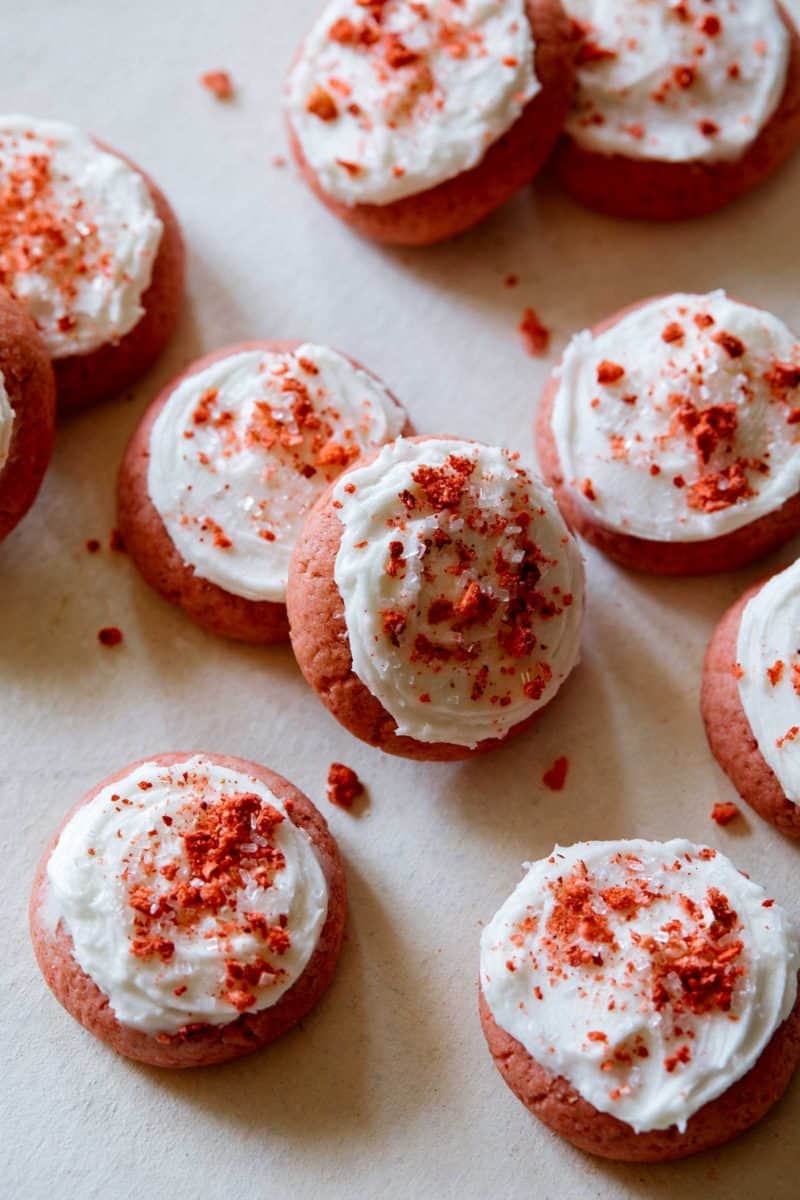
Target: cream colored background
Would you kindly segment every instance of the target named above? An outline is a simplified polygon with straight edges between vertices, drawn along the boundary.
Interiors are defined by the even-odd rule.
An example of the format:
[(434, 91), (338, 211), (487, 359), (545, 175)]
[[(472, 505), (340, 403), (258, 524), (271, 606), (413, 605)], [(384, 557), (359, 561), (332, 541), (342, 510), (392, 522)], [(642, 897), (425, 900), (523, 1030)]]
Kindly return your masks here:
[[(656, 581), (627, 574), (588, 551), (589, 602), (584, 661), (537, 731), (490, 757), (464, 766), (417, 765), (383, 757), (340, 730), (305, 686), (288, 650), (244, 649), (208, 637), (148, 591), (124, 556), (85, 553), (86, 538), (107, 538), (114, 521), (113, 485), (121, 449), (151, 395), (194, 355), (246, 337), (293, 337), (328, 341), (357, 355), (397, 391), (421, 430), (453, 432), (529, 450), (531, 421), (545, 374), (569, 333), (648, 293), (717, 287), (770, 307), (800, 329), (797, 250), (800, 159), (754, 196), (718, 217), (672, 229), (620, 224), (580, 211), (547, 183), (523, 195), (472, 235), (433, 250), (393, 253), (359, 242), (321, 209), (289, 169), (274, 169), (270, 158), (284, 150), (279, 104), (281, 81), (316, 0), (149, 0), (117, 5), (104, 0), (0, 0), (0, 109), (74, 120), (132, 155), (162, 183), (182, 220), (189, 250), (189, 296), (180, 336), (135, 394), (63, 425), (51, 473), (34, 512), (0, 551), (0, 814), (2, 826), (4, 1117), (0, 1192), (17, 1200), (166, 1197), (218, 1200), (330, 1197), (454, 1198), (725, 1197), (741, 1191), (754, 1200), (796, 1198), (800, 1078), (772, 1117), (734, 1146), (680, 1165), (650, 1168), (603, 1164), (581, 1155), (540, 1128), (504, 1087), (485, 1050), (475, 1011), (478, 928), (517, 882), (521, 861), (548, 853), (556, 840), (682, 834), (718, 846), (799, 913), (798, 851), (754, 817), (721, 831), (708, 818), (713, 802), (732, 793), (710, 759), (696, 709), (701, 655), (715, 620), (748, 582), (793, 557), (798, 545), (749, 572), (705, 581)], [(205, 748), (260, 760), (285, 773), (322, 805), (349, 861), (352, 916), (336, 986), (305, 1026), (265, 1053), (229, 1067), (177, 1075), (137, 1067), (99, 1046), (58, 1007), (37, 974), (26, 932), (26, 895), (40, 848), (62, 814), (89, 786), (129, 759), (176, 748)], [(371, 805), (360, 819), (332, 810), (323, 799), (326, 769), (333, 758), (352, 764), (370, 787)], [(535, 306), (555, 334), (550, 360), (526, 358), (514, 330), (526, 304)], [(239, 90), (234, 104), (218, 104), (195, 82), (201, 70), (230, 68)], [(541, 772), (562, 752), (572, 762), (567, 789), (556, 796), (540, 786)], [(104, 624), (119, 624), (127, 640), (118, 652), (100, 648), (95, 631)], [(501, 286), (510, 271), (523, 281), (514, 292)]]

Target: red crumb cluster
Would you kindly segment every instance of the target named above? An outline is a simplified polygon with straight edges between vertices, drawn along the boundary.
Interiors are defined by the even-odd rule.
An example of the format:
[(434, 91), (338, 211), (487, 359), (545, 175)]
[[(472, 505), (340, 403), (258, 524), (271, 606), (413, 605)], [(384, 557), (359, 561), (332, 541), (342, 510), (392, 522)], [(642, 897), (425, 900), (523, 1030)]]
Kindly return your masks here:
[(230, 100), (234, 94), (234, 88), (230, 74), (223, 70), (214, 70), (203, 73), (200, 77), (200, 84), (218, 100)]
[(113, 266), (109, 253), (103, 248), (94, 216), (76, 188), (66, 188), (63, 179), (59, 180), (61, 197), (57, 196), (54, 181), (51, 143), (43, 150), (33, 150), (33, 134), (29, 138), (6, 135), (0, 139), (0, 284), (14, 295), (16, 281), (27, 274), (34, 273), (43, 278), (59, 297), (61, 311), (55, 322), (60, 332), (67, 333), (77, 324), (72, 312), (80, 283), (85, 277), (109, 276)]
[[(391, 0), (358, 0), (359, 18), (340, 17), (329, 26), (328, 37), (333, 55), (327, 57), (325, 74), (317, 79), (305, 98), (306, 111), (321, 122), (334, 125), (344, 120), (355, 124), (361, 135), (368, 136), (374, 128), (375, 113), (365, 110), (354, 93), (353, 55), (369, 60), (373, 77), (381, 90), (380, 108), (388, 126), (395, 129), (421, 123), (435, 115), (444, 105), (446, 97), (435, 73), (434, 51), (457, 61), (480, 60), (489, 54), (482, 31), (468, 20), (460, 0), (441, 6), (409, 2), (401, 4), (407, 31), (402, 35), (387, 26), (390, 10), (400, 7)], [(363, 173), (364, 163), (350, 159), (336, 159), (339, 168), (354, 178)], [(503, 58), (502, 65), (513, 70), (520, 64), (514, 57)], [(394, 167), (395, 177), (401, 178), (405, 169), (399, 164)]]
[[(212, 939), (228, 950), (218, 995), (242, 1013), (257, 1002), (255, 988), (273, 985), (285, 973), (276, 960), (292, 946), (286, 913), (271, 925), (261, 912), (242, 909), (242, 890), (249, 881), (266, 890), (285, 867), (284, 854), (276, 844), (276, 833), (286, 817), (254, 793), (211, 794), (205, 779), (186, 772), (178, 784), (191, 792), (175, 819), (166, 815), (156, 817), (142, 844), (134, 843), (124, 858), (121, 876), (132, 915), (131, 955), (143, 959), (170, 962), (176, 954), (176, 938)], [(259, 951), (246, 957), (234, 952), (232, 939), (241, 934), (250, 934), (258, 943)], [(133, 802), (112, 794), (111, 802), (120, 811)], [(177, 842), (179, 846), (171, 858), (166, 852)], [(145, 781), (139, 785), (145, 791), (153, 786)], [(184, 994), (186, 987), (178, 987), (175, 995)]]
[(526, 352), (533, 357), (538, 357), (546, 354), (550, 343), (550, 331), (540, 320), (535, 310), (529, 307), (524, 310), (518, 329)]
[[(747, 411), (733, 401), (708, 403), (704, 398), (714, 376), (729, 366), (731, 394), (740, 393), (745, 403), (754, 398), (756, 385), (766, 383), (767, 404), (775, 404), (789, 425), (800, 419), (800, 363), (747, 361), (748, 349), (742, 339), (728, 331), (717, 329), (714, 317), (706, 311), (691, 312), (685, 305), (677, 308), (677, 319), (664, 321), (658, 340), (669, 349), (670, 356), (664, 374), (670, 388), (665, 399), (655, 399), (650, 388), (641, 397), (631, 387), (624, 363), (601, 360), (596, 367), (597, 394), (591, 398), (591, 407), (607, 416), (619, 403), (633, 408), (640, 403), (654, 405), (662, 428), (647, 441), (640, 431), (627, 438), (616, 429), (608, 434), (610, 459), (627, 461), (632, 457), (654, 477), (667, 470), (662, 460), (676, 442), (690, 445), (696, 461), (696, 477), (673, 474), (670, 482), (682, 492), (688, 509), (708, 513), (721, 511), (758, 495), (758, 478), (770, 475), (769, 447), (765, 445), (762, 457), (750, 457), (742, 444), (741, 413)], [(578, 485), (590, 501), (597, 499), (590, 479)], [(694, 340), (687, 358), (685, 348), (690, 332)]]
[(714, 804), (711, 813), (712, 820), (722, 826), (729, 824), (742, 814), (739, 808), (734, 802), (719, 802)]
[[(539, 700), (553, 677), (547, 654), (547, 624), (573, 604), (573, 595), (543, 584), (544, 573), (555, 565), (533, 541), (532, 526), (537, 509), (531, 501), (529, 476), (509, 460), (515, 474), (501, 500), (487, 503), (482, 495), (489, 481), (475, 456), (453, 453), (441, 465), (422, 464), (411, 473), (412, 486), (399, 494), (397, 510), (388, 520), (389, 529), (399, 535), (390, 541), (383, 569), (391, 579), (406, 579), (410, 550), (421, 565), (421, 593), (412, 601), (394, 603), (380, 612), (381, 628), (387, 642), (405, 652), (427, 683), (429, 675), (445, 672), (451, 679), (463, 675), (465, 693), (473, 700), (506, 708), (519, 690), (530, 700)], [(419, 701), (430, 703), (430, 689), (420, 685)]]
[(543, 784), (551, 790), (556, 791), (562, 791), (565, 785), (569, 767), (569, 759), (565, 756), (561, 756), (555, 760), (551, 767), (545, 771), (542, 777)]
[[(619, 853), (611, 862), (622, 869), (622, 882), (608, 885), (579, 860), (571, 872), (548, 883), (550, 898), (544, 919), (530, 913), (508, 937), (516, 952), (505, 966), (515, 972), (528, 956), (536, 972), (545, 971), (551, 989), (567, 978), (587, 1004), (595, 1004), (599, 985), (611, 996), (597, 1012), (597, 1027), (588, 1032), (587, 1041), (607, 1048), (598, 1069), (615, 1073), (616, 1088), (610, 1094), (613, 1100), (630, 1093), (628, 1070), (650, 1053), (642, 1036), (614, 1045), (603, 1027), (603, 1009), (656, 1015), (668, 1049), (662, 1067), (669, 1074), (691, 1061), (698, 1021), (711, 1014), (731, 1014), (736, 991), (746, 974), (739, 916), (719, 888), (708, 886), (701, 904), (680, 887), (681, 873), (690, 870), (695, 857), (687, 853), (651, 877), (643, 877), (641, 860), (629, 853)], [(647, 929), (657, 926), (652, 934), (638, 927), (637, 917), (648, 910)], [(620, 943), (623, 929), (632, 950), (628, 961)], [(531, 992), (533, 1000), (543, 1000), (542, 986), (538, 985)], [(699, 859), (713, 859), (714, 850), (700, 850)]]
[(355, 771), (351, 768), (335, 761), (329, 768), (327, 785), (327, 795), (330, 802), (336, 806), (346, 809), (351, 809), (356, 800), (364, 794), (364, 787)]
[(98, 632), (97, 637), (101, 645), (108, 648), (113, 648), (121, 644), (123, 640), (123, 633), (118, 627), (103, 627)]
[[(368, 434), (371, 424), (369, 404), (365, 404), (359, 427), (344, 425), (335, 398), (318, 382), (319, 369), (313, 361), (301, 356), (265, 357), (262, 365), (263, 389), (245, 429), (241, 431), (234, 412), (225, 406), (224, 399), (216, 388), (207, 389), (197, 401), (183, 438), (190, 444), (184, 453), (213, 475), (219, 463), (247, 450), (257, 449), (305, 479), (319, 478), (324, 483), (331, 482), (358, 457), (361, 451), (358, 433)], [(207, 535), (218, 549), (231, 549), (234, 543), (229, 532), (208, 515), (202, 518), (183, 516), (183, 523), (195, 523), (204, 539)], [(271, 513), (263, 502), (254, 506), (248, 515), (260, 538), (268, 542), (277, 539)], [(192, 445), (201, 435), (206, 449), (197, 451)], [(209, 444), (208, 434), (213, 434), (213, 444)]]
[[(719, 95), (717, 54), (712, 59), (708, 52), (709, 45), (718, 40), (723, 31), (723, 20), (717, 11), (707, 11), (716, 6), (713, 0), (703, 0), (701, 14), (690, 4), (679, 0), (665, 6), (669, 18), (677, 24), (690, 26), (695, 34), (692, 48), (683, 61), (666, 64), (649, 94), (652, 110), (643, 110), (643, 120), (628, 124), (621, 122), (616, 127), (634, 141), (649, 139), (655, 144), (655, 136), (648, 121), (648, 114), (654, 121), (660, 109), (671, 110), (679, 118), (694, 119), (698, 130), (705, 138), (714, 139), (721, 131), (719, 125), (702, 112), (703, 95)], [(629, 36), (621, 12), (615, 45), (604, 45), (598, 41), (596, 30), (587, 22), (573, 20), (573, 29), (577, 41), (576, 62), (589, 75), (602, 70), (619, 57), (619, 53), (636, 49), (636, 41)], [(584, 127), (605, 125), (609, 117), (589, 94), (589, 89), (579, 89), (577, 102), (578, 120)], [(725, 64), (723, 87), (735, 98), (742, 67), (733, 56)]]

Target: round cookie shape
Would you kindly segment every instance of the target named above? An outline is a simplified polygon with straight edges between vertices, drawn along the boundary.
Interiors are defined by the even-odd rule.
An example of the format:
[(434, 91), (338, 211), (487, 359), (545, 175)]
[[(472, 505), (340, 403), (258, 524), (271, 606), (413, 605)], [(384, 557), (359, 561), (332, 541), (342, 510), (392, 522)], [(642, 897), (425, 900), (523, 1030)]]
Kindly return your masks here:
[(800, 1008), (797, 991), (800, 945), (796, 926), (767, 893), (718, 852), (678, 838), (664, 843), (640, 840), (557, 845), (550, 857), (527, 865), (527, 874), (481, 934), (480, 1007), (484, 1032), (495, 1062), (509, 1087), (547, 1125), (585, 1151), (626, 1161), (665, 1161), (712, 1148), (750, 1127), (780, 1098), (800, 1058)]
[(727, 204), (771, 174), (800, 145), (800, 37), (786, 10), (772, 0), (753, 0), (743, 5), (731, 0), (708, 0), (699, 7), (645, 0), (633, 7), (618, 0), (566, 0), (565, 6), (580, 34), (577, 58), (578, 89), (556, 160), (556, 169), (566, 189), (580, 202), (613, 216), (665, 220), (704, 215)]
[(404, 0), (362, 5), (358, 0), (329, 0), (302, 46), (288, 80), (285, 107), (292, 151), (310, 187), (328, 208), (359, 233), (384, 243), (426, 245), (465, 231), (488, 215), (533, 178), (554, 146), (569, 108), (574, 77), (572, 31), (558, 0), (444, 0), (423, 6)]
[(800, 393), (800, 343), (781, 321), (768, 312), (731, 300), (720, 290), (706, 295), (675, 294), (642, 302), (575, 336), (546, 386), (537, 416), (536, 441), (540, 465), (568, 523), (589, 541), (625, 566), (657, 574), (686, 575), (734, 569), (770, 552), (800, 529), (800, 447), (797, 440)]
[(293, 648), (302, 672), (334, 716), (352, 733), (387, 752), (413, 758), (447, 761), (490, 750), (531, 724), (559, 690), (579, 658), (583, 605), (583, 563), (548, 491), (505, 450), (451, 438), (401, 438), (343, 475), (309, 514), (291, 563), (287, 603)]
[(396, 437), (408, 424), (403, 408), (379, 380), (353, 360), (327, 347), (308, 343), (264, 341), (232, 346), (198, 360), (156, 397), (133, 436), (121, 466), (118, 485), (118, 524), (131, 556), (147, 582), (199, 624), (218, 634), (258, 645), (288, 640), (285, 596), (290, 556), (306, 513), (325, 488), (360, 454)]
[(95, 787), (68, 815), (41, 859), (32, 892), (29, 918), (35, 953), (46, 982), (73, 1017), (119, 1053), (154, 1066), (185, 1067), (218, 1064), (257, 1050), (288, 1031), (312, 1009), (332, 981), (347, 915), (343, 862), (323, 817), (303, 794), (275, 773), (245, 760), (215, 755), (174, 753), (132, 764)]
[(0, 289), (0, 542), (12, 531), (34, 502), (50, 460), (54, 441), (55, 419), (55, 383), (47, 351), (31, 319), (6, 291)]
[(705, 657), (701, 694), (701, 709), (711, 751), (742, 797), (760, 815), (789, 838), (800, 839), (800, 759), (798, 755), (800, 727), (800, 663), (796, 633), (800, 619), (800, 564), (796, 563), (749, 590), (726, 612), (711, 638)]
[(156, 359), (177, 323), (183, 289), (184, 253), (179, 226), (165, 198), (153, 182), (130, 161), (70, 125), (23, 116), (0, 117), (0, 270), (6, 287), (28, 308), (54, 362), (60, 409), (70, 411), (110, 397), (132, 384)]

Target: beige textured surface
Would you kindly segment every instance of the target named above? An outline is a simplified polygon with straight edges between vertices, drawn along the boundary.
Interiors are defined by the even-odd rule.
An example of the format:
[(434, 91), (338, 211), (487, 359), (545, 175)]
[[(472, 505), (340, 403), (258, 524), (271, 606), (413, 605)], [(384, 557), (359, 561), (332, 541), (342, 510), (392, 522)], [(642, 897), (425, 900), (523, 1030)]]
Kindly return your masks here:
[[(478, 922), (490, 917), (518, 879), (520, 862), (578, 838), (687, 835), (717, 845), (800, 914), (799, 849), (750, 815), (722, 830), (708, 820), (713, 801), (735, 797), (709, 753), (697, 711), (704, 643), (726, 606), (770, 567), (790, 560), (798, 542), (758, 567), (708, 581), (636, 578), (590, 552), (585, 660), (536, 730), (491, 756), (465, 764), (418, 764), (383, 757), (339, 728), (309, 691), (286, 648), (254, 649), (215, 640), (153, 594), (124, 557), (86, 554), (84, 540), (108, 535), (113, 519), (115, 473), (125, 442), (156, 389), (201, 352), (250, 337), (301, 337), (329, 342), (370, 364), (407, 406), (417, 427), (529, 447), (537, 393), (567, 334), (646, 294), (724, 286), (800, 326), (796, 255), (800, 160), (746, 200), (707, 221), (680, 228), (623, 225), (580, 210), (549, 185), (522, 196), (464, 240), (425, 251), (388, 252), (360, 242), (318, 204), (290, 170), (269, 165), (285, 148), (277, 104), (282, 76), (317, 0), (172, 0), (113, 6), (102, 0), (31, 0), (3, 8), (2, 106), (78, 122), (127, 152), (162, 184), (182, 222), (189, 250), (189, 302), (178, 338), (130, 400), (82, 414), (64, 427), (39, 503), (0, 549), (0, 804), (4, 930), (0, 1004), (4, 1035), (0, 1177), (14, 1199), (317, 1200), (319, 1196), (396, 1200), (715, 1200), (744, 1192), (755, 1200), (796, 1198), (800, 1078), (765, 1122), (729, 1148), (670, 1167), (620, 1167), (591, 1160), (541, 1128), (504, 1086), (483, 1043), (476, 1000)], [(62, 1013), (38, 975), (26, 931), (27, 893), (41, 846), (65, 809), (99, 778), (137, 756), (190, 744), (269, 763), (319, 802), (349, 862), (351, 918), (338, 976), (323, 1005), (295, 1033), (251, 1060), (177, 1078), (119, 1060)], [(328, 808), (323, 785), (332, 759), (353, 765), (369, 787), (371, 803), (359, 818)], [(526, 359), (514, 329), (527, 304), (555, 331), (549, 359)], [(231, 70), (241, 93), (230, 105), (217, 103), (196, 83), (199, 73), (221, 66)], [(540, 786), (541, 773), (561, 753), (571, 757), (567, 787), (557, 795)], [(126, 636), (116, 651), (98, 646), (97, 628), (115, 623)], [(522, 278), (515, 291), (502, 287), (509, 272)]]

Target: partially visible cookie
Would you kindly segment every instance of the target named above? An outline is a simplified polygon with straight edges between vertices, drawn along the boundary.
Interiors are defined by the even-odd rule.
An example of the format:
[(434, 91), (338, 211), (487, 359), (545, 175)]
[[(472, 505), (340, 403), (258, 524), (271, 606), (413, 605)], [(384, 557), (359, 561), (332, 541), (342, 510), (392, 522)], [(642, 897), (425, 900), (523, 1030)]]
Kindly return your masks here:
[(148, 177), (125, 158), (70, 125), (23, 116), (0, 117), (0, 273), (12, 294), (28, 308), (53, 360), (61, 411), (76, 409), (119, 394), (145, 372), (163, 348), (177, 323), (183, 293), (184, 253), (179, 226), (165, 197)]
[(800, 563), (796, 563), (766, 581), (750, 589), (726, 612), (713, 634), (706, 653), (701, 692), (701, 709), (711, 751), (744, 800), (782, 833), (791, 838), (800, 838), (800, 642)]
[(55, 384), (47, 351), (33, 323), (21, 307), (4, 290), (0, 289), (0, 542), (10, 533), (34, 502), (50, 460), (54, 439), (55, 411)]
[(331, 982), (340, 950), (346, 913), (345, 877), (339, 852), (323, 817), (303, 794), (269, 769), (239, 759), (207, 754), (167, 754), (130, 765), (93, 789), (68, 815), (43, 855), (33, 887), (30, 909), (31, 932), (37, 960), (48, 985), (72, 1016), (118, 1053), (158, 1067), (191, 1067), (223, 1062), (257, 1050), (288, 1031), (312, 1009)]
[(404, 410), (381, 382), (353, 360), (323, 345), (264, 341), (228, 347), (195, 362), (155, 398), (133, 436), (123, 459), (118, 482), (118, 524), (131, 556), (147, 582), (199, 624), (217, 634), (260, 645), (289, 639), (285, 600), (289, 562), (299, 530), (314, 501), (360, 454), (393, 439), (408, 426)]
[(540, 466), (569, 525), (589, 541), (625, 566), (657, 574), (687, 575), (736, 569), (770, 552), (800, 530), (800, 457), (797, 452), (797, 422), (800, 417), (800, 343), (777, 316), (732, 300), (720, 291), (704, 295), (675, 294), (642, 302), (575, 336), (547, 385), (537, 414), (536, 441)]
[(541, 714), (573, 669), (579, 657), (583, 607), (583, 571), (580, 555), (547, 490), (507, 450), (452, 438), (400, 439), (344, 474), (314, 507), (303, 529), (291, 563), (287, 602), (293, 649), (305, 677), (334, 716), (356, 736), (390, 753), (418, 759), (453, 760), (490, 750), (526, 728)]
[(434, 6), (399, 0), (367, 5), (358, 0), (329, 0), (301, 48), (287, 84), (286, 112), (292, 151), (310, 187), (330, 210), (361, 234), (381, 242), (410, 245), (429, 244), (471, 228), (531, 180), (545, 162), (559, 134), (570, 103), (574, 76), (572, 32), (558, 0), (455, 0)]
[(800, 146), (800, 36), (786, 10), (772, 0), (707, 0), (699, 7), (648, 0), (636, 3), (565, 0), (566, 11), (576, 21), (579, 32), (577, 96), (555, 159), (557, 175), (568, 192), (586, 206), (617, 217), (669, 220), (700, 216), (719, 209), (760, 184)]
[(778, 904), (720, 853), (678, 838), (664, 843), (637, 840), (557, 846), (549, 858), (528, 865), (527, 874), (481, 934), (480, 1015), (490, 1052), (507, 1085), (544, 1124), (583, 1150), (607, 1158), (637, 1162), (657, 1162), (680, 1158), (721, 1145), (759, 1121), (784, 1092), (800, 1059), (800, 1006), (797, 983), (800, 954), (796, 927)]

